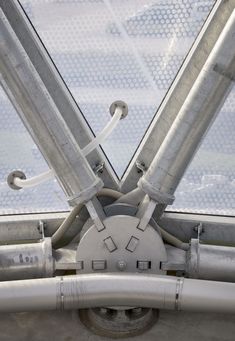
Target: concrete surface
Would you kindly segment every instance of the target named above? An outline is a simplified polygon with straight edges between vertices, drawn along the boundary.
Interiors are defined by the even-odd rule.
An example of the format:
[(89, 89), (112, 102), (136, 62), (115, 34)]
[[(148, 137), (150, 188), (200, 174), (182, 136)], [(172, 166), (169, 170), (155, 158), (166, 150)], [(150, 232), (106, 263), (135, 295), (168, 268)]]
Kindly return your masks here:
[[(40, 341), (44, 340), (69, 341), (87, 341), (111, 340), (109, 339), (96, 336), (90, 333), (80, 322), (76, 311), (70, 312), (53, 312), (31, 313), (5, 314), (0, 314), (0, 341), (16, 341)], [(229, 341), (235, 340), (235, 315), (204, 314), (179, 312), (172, 312), (162, 311), (158, 322), (153, 328), (143, 335), (133, 338), (127, 339), (138, 341), (142, 340), (151, 341), (156, 340), (166, 341), (170, 340), (179, 341)]]

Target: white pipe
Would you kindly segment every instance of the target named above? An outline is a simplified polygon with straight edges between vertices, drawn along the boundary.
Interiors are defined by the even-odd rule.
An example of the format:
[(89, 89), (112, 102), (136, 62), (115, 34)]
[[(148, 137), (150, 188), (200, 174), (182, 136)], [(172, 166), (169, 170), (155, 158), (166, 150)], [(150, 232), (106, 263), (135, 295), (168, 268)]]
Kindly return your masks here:
[[(82, 152), (84, 156), (86, 156), (99, 146), (98, 145), (102, 143), (112, 132), (116, 127), (118, 124), (123, 112), (121, 107), (117, 107), (114, 114), (111, 119), (98, 136), (97, 136), (86, 146), (82, 149)], [(40, 184), (53, 178), (54, 174), (53, 170), (50, 169), (50, 170), (28, 179), (22, 179), (18, 177), (15, 177), (13, 181), (14, 181), (14, 185), (15, 185), (21, 188), (28, 188), (36, 186)]]
[(54, 173), (51, 169), (47, 171), (35, 176), (28, 179), (22, 179), (18, 177), (15, 177), (13, 181), (14, 181), (14, 185), (15, 185), (22, 188), (28, 188), (33, 187), (42, 183), (53, 178), (54, 177)]
[(121, 119), (123, 112), (121, 107), (117, 107), (114, 114), (109, 122), (104, 128), (100, 134), (96, 137), (86, 146), (82, 149), (84, 156), (86, 156), (107, 138), (112, 132), (116, 127), (118, 124), (120, 119)]
[(41, 78), (34, 67), (2, 10), (0, 9), (0, 81), (8, 96), (13, 103), (21, 119), (41, 151), (49, 166), (54, 171), (59, 184), (65, 193), (69, 204), (73, 206), (83, 202), (89, 202), (99, 190), (103, 187), (103, 183), (101, 179), (95, 175), (90, 165), (84, 156), (78, 144), (66, 123), (62, 114), (51, 97)]
[(4, 282), (0, 282), (0, 312), (17, 312), (26, 311), (79, 309), (100, 307), (119, 306), (126, 306), (143, 307), (163, 309), (210, 312), (235, 313), (235, 284), (231, 283), (207, 281), (203, 280), (187, 279), (170, 276), (164, 276), (154, 275), (109, 273), (111, 274), (88, 274), (40, 279), (27, 280)]

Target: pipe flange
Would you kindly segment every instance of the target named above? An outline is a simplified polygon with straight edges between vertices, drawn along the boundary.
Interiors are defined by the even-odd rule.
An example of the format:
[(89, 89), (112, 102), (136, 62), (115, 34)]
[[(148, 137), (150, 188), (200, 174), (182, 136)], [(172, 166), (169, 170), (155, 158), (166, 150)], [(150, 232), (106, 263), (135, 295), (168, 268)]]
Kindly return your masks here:
[(113, 116), (115, 112), (115, 111), (119, 106), (122, 110), (122, 114), (121, 119), (125, 118), (127, 116), (128, 112), (128, 108), (127, 104), (124, 101), (118, 100), (114, 102), (113, 102), (110, 107), (109, 109), (111, 116)]
[(18, 190), (22, 189), (23, 188), (14, 184), (14, 180), (16, 177), (21, 179), (24, 180), (26, 179), (26, 175), (21, 171), (19, 170), (15, 170), (13, 171), (8, 175), (7, 180), (8, 185), (11, 189)]
[(95, 309), (85, 309), (79, 311), (79, 316), (82, 323), (90, 330), (97, 335), (104, 337), (115, 338), (124, 338), (137, 336), (142, 334), (148, 330), (157, 322), (159, 315), (159, 311), (155, 309), (139, 308), (135, 308), (124, 310), (118, 309), (118, 310), (106, 308), (97, 308)]

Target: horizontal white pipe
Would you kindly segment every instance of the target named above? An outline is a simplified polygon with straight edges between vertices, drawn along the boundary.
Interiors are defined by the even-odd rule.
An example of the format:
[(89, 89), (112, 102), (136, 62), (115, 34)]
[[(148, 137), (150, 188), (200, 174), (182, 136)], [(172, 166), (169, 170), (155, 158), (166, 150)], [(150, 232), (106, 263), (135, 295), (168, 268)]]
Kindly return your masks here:
[(38, 185), (44, 182), (53, 178), (54, 177), (54, 173), (51, 169), (47, 171), (33, 177), (26, 179), (22, 179), (18, 177), (15, 177), (13, 181), (15, 185), (21, 188), (30, 188)]
[(210, 311), (228, 313), (235, 313), (235, 283), (229, 283), (180, 278), (168, 276), (133, 274), (123, 274), (111, 273), (109, 274), (91, 274), (29, 280), (5, 282), (0, 282), (0, 312), (14, 312), (27, 311), (75, 309), (115, 306), (129, 306), (144, 307), (177, 310), (185, 310), (206, 312)]
[[(104, 128), (99, 135), (94, 138), (90, 143), (81, 150), (84, 156), (86, 156), (99, 146), (98, 145), (102, 143), (112, 132), (116, 127), (118, 124), (123, 112), (121, 107), (117, 107), (114, 114), (112, 118)], [(36, 186), (44, 182), (53, 178), (54, 174), (53, 170), (50, 169), (50, 170), (28, 179), (22, 179), (18, 177), (15, 177), (13, 181), (14, 181), (14, 185), (15, 185), (22, 188), (28, 188)]]

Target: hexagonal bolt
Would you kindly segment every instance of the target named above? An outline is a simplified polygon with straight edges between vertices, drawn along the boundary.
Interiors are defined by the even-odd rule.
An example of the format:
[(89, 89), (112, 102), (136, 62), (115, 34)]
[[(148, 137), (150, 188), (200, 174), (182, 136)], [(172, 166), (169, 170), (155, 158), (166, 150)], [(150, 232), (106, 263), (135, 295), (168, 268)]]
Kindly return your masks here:
[(126, 269), (127, 265), (125, 261), (118, 261), (116, 265), (118, 269), (118, 270), (123, 271)]

